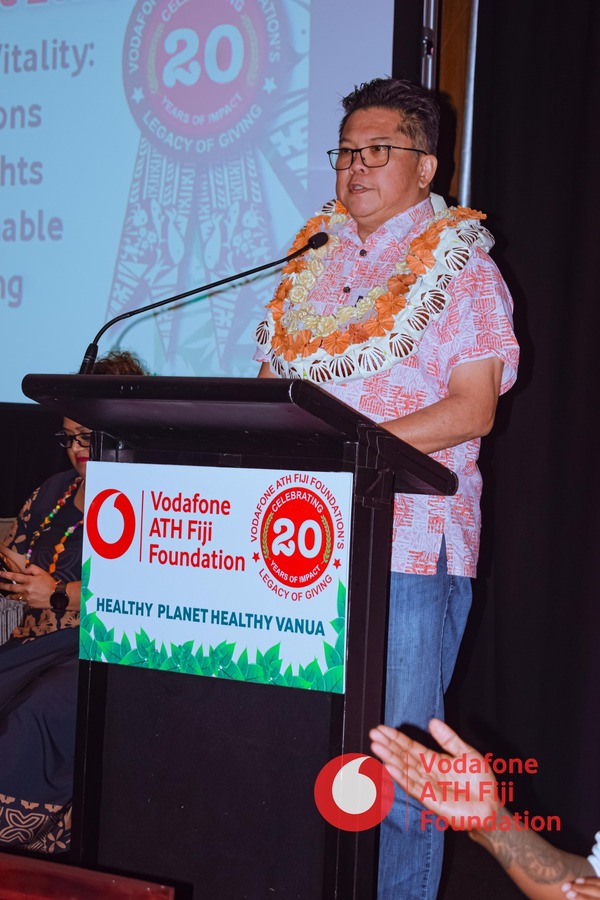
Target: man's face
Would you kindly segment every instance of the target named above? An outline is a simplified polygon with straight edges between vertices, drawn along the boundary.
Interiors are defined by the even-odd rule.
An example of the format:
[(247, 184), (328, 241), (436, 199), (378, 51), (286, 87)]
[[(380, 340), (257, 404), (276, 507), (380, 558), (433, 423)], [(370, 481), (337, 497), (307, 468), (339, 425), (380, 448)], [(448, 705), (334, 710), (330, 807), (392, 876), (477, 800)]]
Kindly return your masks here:
[[(337, 196), (357, 222), (359, 235), (363, 241), (387, 220), (419, 203), (428, 196), (430, 183), (435, 173), (437, 161), (434, 156), (414, 153), (404, 150), (391, 149), (387, 166), (376, 168), (366, 168), (357, 152), (354, 156), (351, 168), (337, 172), (336, 184)], [(380, 144), (397, 145), (403, 147), (413, 147), (413, 142), (399, 131), (401, 116), (398, 112), (384, 108), (374, 107), (355, 111), (350, 115), (344, 127), (340, 141), (340, 147), (356, 148)]]

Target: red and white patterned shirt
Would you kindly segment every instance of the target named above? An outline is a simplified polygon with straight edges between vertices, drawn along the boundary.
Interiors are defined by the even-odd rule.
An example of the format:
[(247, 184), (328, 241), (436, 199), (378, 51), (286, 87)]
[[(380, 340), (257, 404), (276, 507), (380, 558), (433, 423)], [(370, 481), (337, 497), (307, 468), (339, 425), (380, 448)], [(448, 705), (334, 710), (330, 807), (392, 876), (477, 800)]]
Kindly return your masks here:
[[(408, 415), (447, 396), (450, 376), (455, 365), (496, 355), (504, 364), (501, 393), (509, 390), (516, 378), (519, 351), (512, 325), (512, 298), (495, 264), (484, 251), (476, 247), (465, 267), (453, 278), (447, 290), (452, 297), (441, 316), (427, 326), (417, 352), (378, 374), (342, 383), (322, 383), (320, 387), (377, 423)], [(476, 464), (481, 440), (476, 439), (430, 455), (458, 475), (458, 492), (452, 497), (404, 494), (395, 498), (391, 571), (419, 574), (435, 574), (443, 534), (446, 540), (449, 573), (474, 577), (479, 549), (481, 476)], [(435, 214), (429, 199), (391, 219), (362, 242), (351, 217), (338, 233), (341, 243), (334, 255), (324, 260), (327, 269), (310, 292), (309, 299), (319, 315), (335, 313), (343, 305), (354, 304), (375, 285), (385, 285), (411, 242)], [(269, 362), (271, 353), (259, 349), (254, 359)]]

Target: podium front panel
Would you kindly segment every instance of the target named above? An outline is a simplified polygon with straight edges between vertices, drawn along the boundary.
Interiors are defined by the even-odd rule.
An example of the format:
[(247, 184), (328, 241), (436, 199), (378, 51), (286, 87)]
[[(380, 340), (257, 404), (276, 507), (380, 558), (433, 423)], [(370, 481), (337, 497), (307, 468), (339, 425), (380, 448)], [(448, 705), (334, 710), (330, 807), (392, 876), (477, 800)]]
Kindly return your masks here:
[(94, 459), (123, 463), (352, 473), (353, 485), (347, 628), (345, 694), (337, 694), (87, 661), (81, 663), (72, 852), (75, 862), (148, 879), (180, 882), (178, 897), (241, 900), (371, 900), (376, 896), (377, 830), (344, 832), (324, 822), (313, 803), (313, 787), (320, 769), (340, 753), (369, 753), (368, 730), (383, 719), (388, 583), (394, 490), (443, 495), (456, 491), (456, 475), (312, 384), (274, 379), (199, 379), (148, 377), (30, 375), (24, 381), (24, 393), (45, 405), (95, 430)]

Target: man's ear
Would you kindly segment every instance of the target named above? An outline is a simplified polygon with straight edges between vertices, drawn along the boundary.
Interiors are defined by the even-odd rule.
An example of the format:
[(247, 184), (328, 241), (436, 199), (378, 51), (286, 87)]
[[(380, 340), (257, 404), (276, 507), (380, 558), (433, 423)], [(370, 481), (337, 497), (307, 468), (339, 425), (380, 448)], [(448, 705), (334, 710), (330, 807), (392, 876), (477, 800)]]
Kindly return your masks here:
[(419, 161), (418, 182), (420, 188), (427, 188), (433, 180), (437, 169), (438, 161), (434, 155), (426, 154), (428, 155), (421, 155)]

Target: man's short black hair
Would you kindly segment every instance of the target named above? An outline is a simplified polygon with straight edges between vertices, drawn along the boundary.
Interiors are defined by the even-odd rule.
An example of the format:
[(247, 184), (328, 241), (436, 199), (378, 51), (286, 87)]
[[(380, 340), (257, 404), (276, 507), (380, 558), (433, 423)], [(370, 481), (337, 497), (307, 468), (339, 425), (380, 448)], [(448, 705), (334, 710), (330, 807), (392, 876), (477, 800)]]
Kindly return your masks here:
[(342, 106), (345, 114), (340, 124), (339, 132), (340, 138), (345, 125), (350, 115), (357, 110), (376, 107), (396, 110), (400, 115), (399, 131), (412, 141), (414, 146), (431, 154), (436, 153), (439, 132), (440, 110), (432, 92), (410, 81), (390, 78), (378, 78), (355, 87), (354, 91), (342, 99)]

